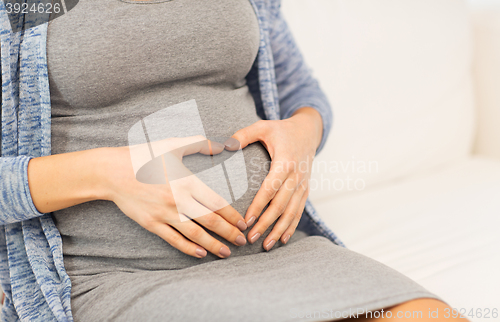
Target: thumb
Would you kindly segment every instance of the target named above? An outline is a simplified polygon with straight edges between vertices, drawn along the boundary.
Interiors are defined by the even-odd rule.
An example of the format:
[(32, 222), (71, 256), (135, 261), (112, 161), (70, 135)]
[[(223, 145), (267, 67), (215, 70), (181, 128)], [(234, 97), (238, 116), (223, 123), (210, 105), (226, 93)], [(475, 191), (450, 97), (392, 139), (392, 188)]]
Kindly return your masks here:
[(231, 151), (235, 151), (241, 148), (242, 149), (254, 142), (262, 140), (263, 129), (262, 122), (263, 121), (259, 121), (249, 126), (239, 130), (230, 138), (224, 144), (227, 150)]

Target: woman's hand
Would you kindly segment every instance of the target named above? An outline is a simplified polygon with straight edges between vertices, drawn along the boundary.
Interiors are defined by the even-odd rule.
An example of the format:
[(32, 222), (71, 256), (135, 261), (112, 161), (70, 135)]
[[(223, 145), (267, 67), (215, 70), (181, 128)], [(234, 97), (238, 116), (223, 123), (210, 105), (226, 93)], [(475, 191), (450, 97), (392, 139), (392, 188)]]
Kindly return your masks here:
[[(253, 142), (259, 141), (265, 146), (269, 153), (272, 161), (270, 171), (247, 211), (245, 218), (249, 228), (259, 217), (258, 221), (248, 234), (249, 241), (253, 243), (262, 235), (271, 224), (278, 220), (272, 231), (263, 242), (264, 249), (269, 250), (275, 245), (276, 241), (281, 239), (282, 243), (286, 244), (295, 231), (301, 217), (309, 192), (309, 182), (313, 159), (322, 137), (322, 120), (320, 114), (312, 108), (306, 107), (296, 111), (292, 117), (282, 120), (262, 120), (236, 132), (232, 137), (239, 141), (242, 149)], [(225, 147), (229, 150), (238, 149), (237, 142), (231, 145), (232, 140), (228, 140)], [(260, 217), (261, 212), (270, 201), (269, 206)]]
[[(165, 176), (166, 184), (152, 184), (142, 183), (137, 180), (135, 174), (141, 165), (136, 163), (148, 158), (134, 155), (134, 151), (150, 151), (137, 146), (121, 148), (112, 148), (108, 150), (108, 160), (105, 171), (108, 185), (111, 191), (107, 199), (113, 201), (125, 214), (147, 230), (161, 237), (172, 246), (189, 255), (200, 258), (205, 257), (208, 251), (222, 258), (227, 258), (230, 254), (229, 248), (206, 232), (203, 226), (236, 245), (241, 246), (246, 244), (246, 239), (241, 231), (247, 228), (242, 216), (221, 197), (212, 190), (194, 175), (186, 176), (179, 180), (168, 183), (168, 171), (159, 173)], [(199, 152), (205, 154), (216, 154), (222, 152), (224, 147), (221, 143), (211, 142), (200, 136), (179, 139), (175, 138), (161, 141), (152, 144), (152, 150), (165, 152), (170, 151), (176, 155), (165, 156), (163, 160), (164, 169), (172, 169), (172, 163), (175, 167), (175, 173), (185, 173), (190, 171), (182, 164), (182, 156)], [(169, 166), (165, 166), (167, 157)]]

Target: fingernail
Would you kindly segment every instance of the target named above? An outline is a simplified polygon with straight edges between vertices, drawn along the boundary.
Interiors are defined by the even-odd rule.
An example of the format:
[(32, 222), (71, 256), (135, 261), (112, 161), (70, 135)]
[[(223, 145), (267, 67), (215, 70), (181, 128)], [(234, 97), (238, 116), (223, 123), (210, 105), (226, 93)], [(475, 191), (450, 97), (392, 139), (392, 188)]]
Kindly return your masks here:
[(238, 150), (240, 147), (240, 142), (237, 140), (233, 138), (228, 138), (230, 139), (226, 140), (224, 144), (225, 146), (228, 150)]
[(207, 255), (207, 251), (205, 249), (201, 248), (198, 247), (195, 252), (199, 257), (205, 257)]
[(242, 220), (241, 220), (237, 223), (237, 227), (242, 231), (246, 230), (248, 227), (246, 223)]
[(240, 236), (237, 237), (235, 241), (237, 245), (242, 246), (246, 244), (246, 241), (245, 237), (244, 237), (240, 235)]
[(250, 238), (250, 242), (253, 244), (261, 235), (260, 233), (256, 233), (255, 235)]
[(231, 251), (225, 246), (221, 247), (221, 248), (219, 252), (220, 256), (222, 256), (224, 258), (229, 257), (231, 255)]
[(290, 237), (289, 233), (288, 235), (286, 235), (283, 241), (284, 244), (286, 244), (290, 238)]
[(268, 251), (274, 246), (276, 242), (275, 240), (271, 240), (265, 247), (266, 250)]
[(221, 143), (213, 141), (210, 141), (214, 154), (217, 154), (223, 151), (225, 147), (225, 145)]
[(256, 219), (256, 218), (257, 217), (253, 216), (248, 220), (247, 225), (249, 227), (253, 224)]

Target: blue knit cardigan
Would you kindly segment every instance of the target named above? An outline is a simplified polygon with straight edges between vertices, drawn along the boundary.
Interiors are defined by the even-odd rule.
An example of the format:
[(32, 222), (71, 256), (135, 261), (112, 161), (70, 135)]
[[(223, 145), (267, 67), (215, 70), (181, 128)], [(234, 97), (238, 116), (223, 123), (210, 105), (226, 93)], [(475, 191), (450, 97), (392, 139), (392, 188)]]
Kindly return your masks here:
[[(61, 237), (50, 215), (38, 212), (33, 203), (28, 186), (27, 168), (30, 158), (51, 155), (51, 109), (46, 52), (47, 23), (35, 23), (33, 27), (13, 33), (3, 1), (0, 1), (1, 71), (2, 78), (1, 105), (0, 212), (0, 278), (1, 286), (6, 295), (0, 321), (73, 321), (70, 302), (71, 282), (64, 268)], [(310, 106), (318, 110), (323, 119), (324, 134), (318, 152), (323, 147), (332, 123), (332, 113), (328, 101), (303, 61), (302, 57), (281, 14), (279, 0), (250, 0), (257, 15), (260, 27), (260, 46), (255, 64), (246, 80), (255, 101), (258, 114), (263, 118), (271, 120), (289, 118), (298, 108)], [(342, 245), (333, 232), (324, 224), (308, 200), (301, 225), (309, 234), (325, 236), (337, 244)], [(34, 22), (25, 17), (24, 26)]]

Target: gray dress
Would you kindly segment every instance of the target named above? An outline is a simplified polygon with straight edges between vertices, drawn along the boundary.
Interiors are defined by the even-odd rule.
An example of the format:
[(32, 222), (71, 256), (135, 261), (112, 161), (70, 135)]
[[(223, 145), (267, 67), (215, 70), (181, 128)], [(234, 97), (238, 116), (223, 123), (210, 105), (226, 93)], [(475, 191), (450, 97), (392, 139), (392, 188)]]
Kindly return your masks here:
[[(95, 201), (54, 212), (53, 217), (63, 239), (64, 264), (72, 282), (72, 308), (75, 321), (174, 321), (178, 320), (265, 321), (307, 320), (310, 312), (312, 320), (340, 320), (344, 310), (375, 310), (420, 297), (435, 297), (414, 282), (381, 264), (333, 244), (325, 238), (297, 231), (286, 246), (278, 244), (269, 252), (264, 251), (261, 243), (272, 227), (255, 244), (238, 247), (226, 242), (233, 254), (223, 261), (210, 254), (205, 259), (196, 259), (180, 252), (124, 215), (113, 202)], [(257, 19), (249, 0), (189, 0), (126, 2), (115, 0), (80, 0), (75, 9), (49, 23), (47, 51), (52, 108), (52, 145), (54, 154), (104, 147), (127, 146), (129, 130), (147, 116), (179, 103), (195, 100), (206, 137), (228, 137), (238, 130), (259, 120), (253, 99), (244, 80), (256, 57), (259, 44), (259, 31)], [(254, 143), (243, 150), (247, 171), (248, 190), (232, 204), (241, 214), (245, 213), (269, 169), (270, 156), (260, 143)], [(165, 121), (165, 128), (179, 127), (178, 118), (174, 122)]]

